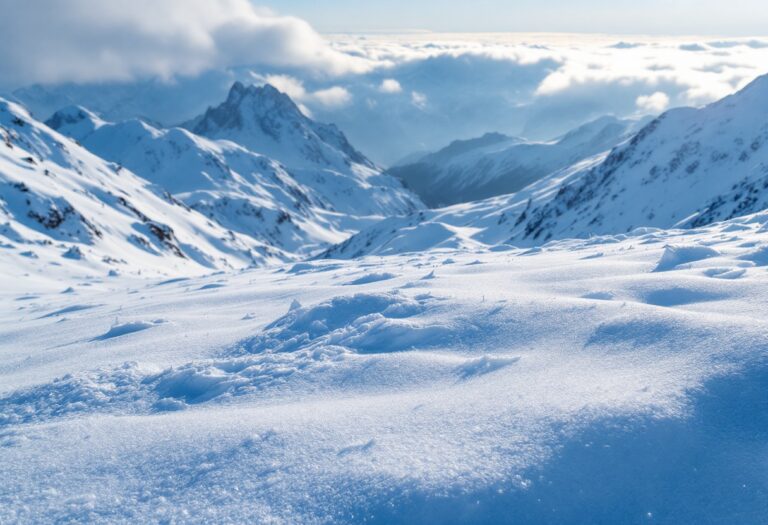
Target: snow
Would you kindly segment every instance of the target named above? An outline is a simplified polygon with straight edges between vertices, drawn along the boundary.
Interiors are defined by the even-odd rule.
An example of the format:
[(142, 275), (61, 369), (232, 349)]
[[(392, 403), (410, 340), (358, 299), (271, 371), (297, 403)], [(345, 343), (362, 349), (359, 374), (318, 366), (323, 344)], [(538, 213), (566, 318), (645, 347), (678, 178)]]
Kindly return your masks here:
[(118, 522), (407, 523), (426, 521), (449, 523), (516, 521), (523, 523), (683, 523), (762, 522), (767, 511), (764, 463), (768, 331), (765, 324), (768, 278), (759, 253), (768, 246), (768, 214), (764, 213), (692, 230), (654, 230), (599, 238), (551, 242), (537, 250), (444, 249), (351, 260), (323, 260), (163, 279), (121, 275), (108, 279), (88, 279), (69, 267), (38, 268), (27, 264), (22, 279), (11, 256), (0, 258), (0, 478), (0, 521), (25, 523), (63, 521)]
[(118, 268), (134, 273), (203, 273), (217, 267), (230, 268), (290, 259), (289, 255), (252, 237), (231, 232), (178, 202), (163, 189), (152, 185), (127, 169), (101, 159), (66, 137), (33, 119), (23, 107), (0, 99), (0, 160), (0, 231), (8, 258), (24, 257), (36, 261), (17, 262), (19, 268), (62, 266), (79, 270), (82, 275), (94, 274), (105, 275)]
[[(355, 150), (335, 127), (314, 123), (276, 89), (233, 86), (227, 101), (187, 125), (205, 138), (182, 128), (162, 129), (140, 120), (112, 123), (76, 106), (60, 111), (45, 126), (16, 104), (0, 100), (0, 475), (0, 523), (96, 522), (337, 523), (764, 523), (768, 510), (765, 451), (768, 434), (768, 324), (768, 215), (762, 200), (765, 78), (717, 105), (666, 113), (610, 152), (588, 155), (510, 195), (431, 210)], [(454, 144), (449, 156), (474, 151), (474, 143)], [(508, 139), (490, 136), (479, 147), (494, 148)]]
[[(768, 207), (765, 190), (768, 186), (768, 127), (765, 122), (768, 108), (768, 75), (758, 78), (740, 92), (703, 108), (679, 108), (666, 112), (609, 152), (588, 157), (543, 177), (515, 193), (428, 211), (417, 211), (404, 218), (394, 218), (374, 225), (329, 251), (328, 256), (341, 257), (392, 253), (388, 246), (396, 239), (402, 250), (427, 249), (452, 242), (458, 247), (478, 243), (487, 246), (537, 246), (556, 239), (610, 235), (644, 229), (694, 228), (760, 211)], [(421, 231), (445, 225), (471, 232), (468, 237), (457, 235), (451, 239), (421, 236)], [(403, 239), (406, 230), (413, 243)]]
[[(215, 114), (249, 124), (245, 127), (215, 129), (213, 123), (205, 124), (204, 131), (209, 135), (229, 140), (210, 140), (181, 128), (161, 129), (138, 119), (115, 123), (106, 122), (84, 108), (70, 107), (55, 113), (47, 122), (49, 126), (72, 138), (103, 158), (123, 166), (172, 194), (178, 200), (229, 230), (275, 248), (286, 258), (309, 255), (339, 242), (385, 216), (400, 215), (421, 207), (421, 203), (393, 178), (383, 174), (354, 150), (340, 133), (334, 134), (303, 116), (289, 98), (270, 87), (248, 88), (236, 83), (229, 98)], [(308, 153), (317, 149), (340, 158), (334, 165), (306, 161)], [(267, 125), (287, 133), (287, 137), (255, 134), (254, 129), (264, 130)], [(273, 113), (276, 102), (282, 108), (280, 114)], [(304, 129), (299, 133), (288, 132), (297, 128)], [(248, 145), (250, 150), (230, 140)]]

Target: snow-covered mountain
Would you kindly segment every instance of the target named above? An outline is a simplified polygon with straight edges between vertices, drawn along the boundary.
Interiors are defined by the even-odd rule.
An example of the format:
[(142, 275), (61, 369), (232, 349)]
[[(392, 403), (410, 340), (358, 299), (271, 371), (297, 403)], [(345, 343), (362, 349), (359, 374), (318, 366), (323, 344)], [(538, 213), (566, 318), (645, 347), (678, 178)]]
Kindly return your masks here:
[(473, 201), (515, 192), (549, 174), (588, 157), (609, 150), (627, 138), (640, 127), (640, 121), (619, 119), (607, 116), (584, 125), (550, 142), (531, 142), (497, 133), (490, 133), (475, 139), (455, 141), (442, 150), (422, 157), (407, 164), (390, 168), (387, 172), (399, 178), (432, 208)]
[[(210, 110), (194, 128), (216, 135), (230, 135), (238, 141), (208, 139), (182, 128), (161, 129), (137, 119), (116, 123), (106, 122), (82, 107), (68, 107), (54, 114), (47, 122), (49, 126), (73, 138), (98, 155), (123, 166), (166, 189), (181, 201), (229, 229), (294, 254), (307, 255), (339, 242), (384, 217), (406, 213), (422, 207), (421, 203), (394, 178), (382, 174), (364, 157), (352, 148), (341, 133), (331, 126), (316, 124), (302, 115), (290, 98), (271, 87), (248, 88), (236, 83), (226, 103), (219, 108)], [(297, 167), (289, 168), (272, 158), (245, 148), (241, 143), (289, 160)], [(240, 124), (230, 127), (226, 115)], [(218, 132), (214, 133), (214, 121), (219, 123)], [(322, 164), (312, 166), (311, 157)], [(327, 165), (319, 159), (332, 159)]]
[(759, 78), (738, 93), (701, 109), (685, 108), (670, 110), (648, 124), (630, 139), (615, 148), (608, 154), (597, 155), (545, 177), (515, 194), (416, 214), (400, 219), (390, 219), (363, 232), (329, 251), (328, 256), (347, 257), (373, 253), (391, 253), (438, 246), (514, 244), (530, 246), (561, 238), (621, 233), (644, 227), (666, 228), (679, 227), (696, 227), (768, 208), (768, 75)]
[(98, 155), (123, 166), (166, 189), (182, 202), (229, 229), (295, 254), (308, 254), (323, 246), (341, 241), (358, 230), (366, 222), (333, 211), (333, 205), (318, 192), (299, 183), (277, 162), (228, 141), (211, 141), (180, 128), (159, 129), (137, 119), (116, 123), (106, 122), (84, 108), (71, 106), (54, 114), (47, 122), (49, 126), (73, 138)]
[(361, 216), (370, 215), (391, 216), (410, 212), (423, 206), (417, 197), (403, 187), (396, 178), (385, 174), (350, 144), (343, 133), (333, 125), (317, 123), (305, 116), (289, 96), (269, 85), (248, 87), (237, 81), (232, 87), (226, 101), (214, 108), (210, 108), (202, 115), (183, 125), (194, 133), (208, 138), (229, 140), (278, 161), (287, 167), (296, 180), (310, 187), (332, 205), (333, 209), (342, 213)]
[(0, 234), (4, 248), (24, 260), (38, 259), (48, 265), (76, 264), (94, 271), (137, 272), (144, 270), (163, 273), (184, 272), (198, 273), (218, 268), (239, 267), (287, 259), (289, 255), (267, 244), (228, 230), (186, 206), (161, 187), (153, 185), (121, 166), (101, 159), (63, 135), (36, 121), (19, 105), (0, 99)]
[(527, 215), (522, 231), (515, 232), (515, 238), (541, 240), (557, 237), (620, 232), (643, 226), (666, 228), (675, 226), (695, 227), (761, 210), (768, 207), (768, 110), (768, 76), (758, 78), (740, 92), (701, 109), (684, 108), (668, 111), (645, 127), (629, 141), (616, 149), (599, 165), (584, 171), (571, 183), (564, 185), (553, 198), (533, 207)]

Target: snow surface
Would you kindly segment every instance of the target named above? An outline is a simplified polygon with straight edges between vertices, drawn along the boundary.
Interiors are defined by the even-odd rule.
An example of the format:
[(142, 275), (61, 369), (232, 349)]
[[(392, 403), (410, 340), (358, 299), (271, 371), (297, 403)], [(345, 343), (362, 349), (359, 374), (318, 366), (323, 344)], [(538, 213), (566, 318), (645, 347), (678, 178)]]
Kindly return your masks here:
[[(77, 106), (63, 110), (47, 122), (110, 160), (102, 159), (12, 103), (0, 101), (0, 523), (524, 523), (677, 524), (768, 523), (768, 324), (768, 212), (764, 210), (767, 76), (714, 106), (665, 113), (625, 143), (550, 174), (514, 194), (432, 211), (350, 146), (338, 129), (308, 120), (288, 98), (272, 88), (233, 87), (226, 102), (187, 125), (205, 138), (180, 128), (164, 130), (139, 120), (111, 124)], [(273, 230), (232, 211), (229, 200), (291, 216), (293, 225)], [(314, 257), (301, 257), (368, 222), (376, 223)]]
[(21, 265), (9, 246), (0, 250), (0, 523), (82, 522), (433, 523), (765, 523), (768, 510), (766, 467), (768, 356), (768, 212), (691, 230), (650, 230), (586, 240), (563, 240), (535, 248), (443, 247), (412, 255), (316, 261), (161, 280), (125, 275), (87, 278), (68, 266), (51, 267), (34, 258)]

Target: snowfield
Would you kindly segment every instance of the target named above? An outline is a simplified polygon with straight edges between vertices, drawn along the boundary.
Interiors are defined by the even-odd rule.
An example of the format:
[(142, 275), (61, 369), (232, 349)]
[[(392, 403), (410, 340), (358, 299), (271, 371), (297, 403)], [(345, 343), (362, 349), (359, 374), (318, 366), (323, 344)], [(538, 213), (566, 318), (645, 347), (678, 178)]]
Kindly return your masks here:
[(25, 258), (14, 244), (0, 245), (0, 523), (138, 522), (177, 523), (668, 523), (673, 524), (768, 523), (768, 321), (768, 212), (689, 230), (642, 229), (621, 235), (554, 241), (534, 249), (454, 243), (424, 251), (348, 260), (319, 260), (161, 280), (51, 264), (49, 258)]

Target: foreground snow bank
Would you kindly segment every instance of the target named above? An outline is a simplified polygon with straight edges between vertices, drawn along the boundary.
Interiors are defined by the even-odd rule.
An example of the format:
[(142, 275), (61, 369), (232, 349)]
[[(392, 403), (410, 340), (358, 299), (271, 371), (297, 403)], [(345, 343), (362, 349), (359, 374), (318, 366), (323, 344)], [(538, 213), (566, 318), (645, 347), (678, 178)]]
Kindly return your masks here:
[(766, 215), (687, 232), (646, 231), (614, 237), (552, 243), (534, 250), (448, 251), (345, 262), (318, 261), (286, 267), (154, 282), (118, 277), (106, 279), (15, 278), (11, 266), (3, 276), (0, 338), (0, 522), (126, 522), (395, 523), (764, 523), (768, 508), (764, 453), (768, 437), (768, 328), (764, 314), (768, 299)]

